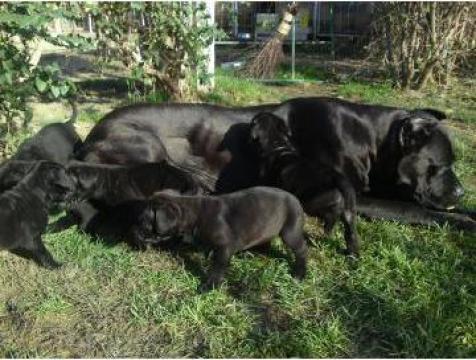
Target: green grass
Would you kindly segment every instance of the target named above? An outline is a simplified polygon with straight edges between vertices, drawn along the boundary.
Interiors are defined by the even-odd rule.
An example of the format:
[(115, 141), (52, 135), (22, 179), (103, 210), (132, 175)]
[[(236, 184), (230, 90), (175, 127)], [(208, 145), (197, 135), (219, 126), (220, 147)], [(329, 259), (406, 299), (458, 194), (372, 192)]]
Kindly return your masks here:
[[(318, 222), (310, 218), (305, 227), (311, 236), (308, 277), (300, 284), (289, 275), (291, 257), (278, 239), (274, 241), (270, 254), (244, 252), (234, 257), (223, 287), (206, 294), (198, 294), (196, 290), (209, 265), (208, 255), (191, 246), (181, 246), (177, 252), (162, 250), (132, 251), (125, 243), (113, 246), (71, 228), (60, 233), (44, 235), (45, 242), (56, 258), (65, 263), (59, 271), (48, 271), (4, 251), (0, 257), (0, 356), (9, 357), (476, 357), (476, 239), (474, 235), (457, 232), (446, 227), (436, 228), (415, 227), (381, 221), (358, 221), (358, 230), (362, 240), (362, 254), (359, 261), (350, 261), (336, 252), (345, 243), (340, 228), (326, 239)], [(447, 121), (453, 132), (458, 160), (456, 169), (468, 189), (464, 205), (474, 208), (476, 204), (476, 131), (474, 99), (466, 83), (447, 93), (403, 94), (383, 84), (355, 82), (273, 86), (237, 79), (222, 71), (216, 78), (217, 88), (206, 100), (229, 105), (239, 105), (275, 101), (294, 96), (331, 94), (365, 102), (413, 107), (434, 106), (443, 110), (454, 109), (452, 116), (461, 120)], [(101, 117), (101, 111), (94, 110), (81, 116), (80, 123), (94, 122)]]

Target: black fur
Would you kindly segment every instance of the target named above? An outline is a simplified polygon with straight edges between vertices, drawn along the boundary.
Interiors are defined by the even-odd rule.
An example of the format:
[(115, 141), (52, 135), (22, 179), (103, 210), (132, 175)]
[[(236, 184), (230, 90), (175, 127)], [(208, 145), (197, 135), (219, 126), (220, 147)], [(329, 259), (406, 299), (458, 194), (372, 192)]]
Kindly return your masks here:
[[(199, 179), (164, 160), (157, 163), (147, 163), (129, 166), (87, 163), (78, 161), (69, 163), (67, 167), (67, 173), (75, 180), (77, 189), (76, 196), (81, 202), (72, 207), (69, 215), (58, 222), (53, 228), (57, 227), (62, 228), (76, 223), (80, 223), (80, 228), (95, 234), (97, 229), (111, 226), (99, 224), (102, 218), (107, 224), (114, 223), (116, 215), (111, 212), (120, 212), (116, 217), (121, 218), (121, 214), (130, 214), (126, 202), (132, 202), (136, 200), (145, 200), (157, 191), (165, 189), (173, 189), (185, 194), (198, 194), (206, 192), (206, 186), (201, 183)], [(104, 233), (103, 229), (97, 232)], [(116, 208), (117, 204), (122, 206)]]
[(290, 133), (284, 121), (275, 115), (264, 112), (255, 116), (251, 122), (250, 139), (252, 143), (256, 148), (257, 153), (261, 160), (261, 180), (264, 185), (279, 187), (294, 194), (301, 202), (306, 213), (311, 216), (317, 216), (324, 220), (326, 232), (330, 232), (334, 226), (335, 222), (340, 219), (344, 225), (347, 248), (346, 253), (358, 256), (358, 238), (355, 226), (355, 212), (356, 196), (353, 186), (344, 176), (328, 166), (318, 166), (313, 162), (301, 156), (290, 141)]
[(12, 156), (11, 160), (24, 160), (28, 161), (37, 160), (45, 160), (52, 161), (57, 163), (64, 164), (73, 158), (74, 150), (80, 147), (82, 143), (80, 138), (77, 134), (74, 127), (74, 123), (77, 117), (77, 108), (75, 102), (71, 102), (73, 109), (73, 114), (69, 121), (65, 123), (53, 123), (45, 126), (36, 134), (32, 137), (24, 141), (19, 147), (16, 153)]
[[(222, 282), (232, 255), (237, 252), (267, 243), (278, 235), (294, 252), (296, 260), (294, 274), (297, 278), (302, 279), (306, 272), (307, 247), (303, 234), (304, 213), (299, 201), (291, 194), (279, 189), (266, 187), (254, 187), (249, 189), (219, 196), (185, 196), (166, 191), (155, 194), (149, 201), (150, 207), (145, 213), (142, 219), (142, 225), (152, 232), (152, 237), (177, 236), (187, 234), (193, 234), (206, 246), (210, 246), (214, 250), (212, 266), (206, 281), (201, 287), (201, 291), (206, 291), (218, 286)], [(147, 240), (147, 234), (139, 234)]]
[(46, 228), (48, 219), (48, 208), (55, 204), (61, 203), (68, 200), (74, 191), (74, 184), (66, 174), (64, 167), (53, 162), (40, 161), (35, 166), (33, 170), (13, 188), (0, 195), (0, 248), (31, 258), (40, 265), (51, 269), (60, 266), (44, 246), (41, 237)]
[(383, 200), (362, 197), (359, 199), (357, 208), (359, 213), (366, 218), (370, 218), (388, 220), (396, 220), (411, 224), (422, 224), (431, 225), (435, 224), (443, 225), (447, 223), (453, 227), (464, 231), (476, 233), (476, 213), (473, 211), (469, 211), (461, 209), (455, 209), (450, 212), (446, 211), (444, 212), (423, 207), (418, 204), (408, 204), (407, 202)]
[[(264, 111), (270, 112), (284, 119), (290, 131), (292, 143), (302, 156), (313, 162), (318, 168), (328, 167), (344, 175), (358, 193), (365, 193), (370, 197), (417, 202), (428, 207), (446, 209), (456, 205), (463, 192), (462, 187), (451, 168), (454, 162), (452, 146), (449, 138), (439, 120), (445, 117), (443, 113), (432, 109), (409, 110), (391, 107), (358, 104), (331, 98), (295, 98), (282, 103), (254, 107), (230, 108), (200, 104), (135, 105), (117, 109), (108, 115), (96, 125), (86, 139), (84, 145), (77, 153), (80, 158), (88, 161), (118, 163), (135, 163), (156, 161), (168, 156), (181, 164), (191, 163), (202, 170), (207, 168), (206, 159), (212, 159), (210, 167), (228, 165), (223, 141), (233, 125), (250, 122), (254, 115)], [(235, 191), (238, 183), (246, 183), (233, 178), (243, 175), (245, 171), (232, 173), (222, 185), (231, 184), (229, 190), (224, 185), (219, 192)], [(213, 132), (215, 136), (190, 136), (200, 126)], [(194, 146), (193, 139), (213, 139), (214, 146)], [(223, 156), (216, 157), (193, 154), (194, 150), (208, 153), (216, 148)], [(228, 143), (235, 143), (229, 139)]]
[(7, 160), (0, 165), (0, 193), (12, 188), (18, 183), (34, 168), (38, 161)]
[(71, 162), (67, 167), (67, 173), (77, 181), (77, 193), (81, 199), (94, 200), (102, 203), (107, 206), (113, 206), (125, 201), (146, 199), (159, 190), (170, 188), (185, 194), (198, 194), (205, 190), (200, 186), (200, 182), (187, 173), (165, 161), (155, 163), (147, 163), (129, 166), (98, 164), (79, 162)]

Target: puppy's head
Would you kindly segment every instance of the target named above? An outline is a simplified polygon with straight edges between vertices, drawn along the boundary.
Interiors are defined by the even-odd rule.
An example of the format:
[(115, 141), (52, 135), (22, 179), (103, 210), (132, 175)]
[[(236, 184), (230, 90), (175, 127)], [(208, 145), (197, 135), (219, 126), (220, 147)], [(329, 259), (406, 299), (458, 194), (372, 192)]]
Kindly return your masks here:
[(42, 186), (46, 194), (47, 201), (53, 203), (60, 203), (69, 202), (72, 198), (75, 192), (76, 187), (74, 182), (70, 176), (66, 173), (66, 169), (60, 164), (48, 161), (40, 161), (35, 169), (33, 174), (38, 180), (42, 182), (43, 186)]
[(66, 171), (67, 173), (75, 183), (76, 189), (76, 195), (82, 198), (88, 197), (93, 190), (98, 178), (98, 171), (95, 166), (89, 164), (85, 164), (80, 162), (71, 162), (67, 167)]
[(0, 191), (4, 191), (9, 189), (13, 187), (23, 179), (28, 173), (34, 169), (37, 162), (35, 161), (8, 160), (0, 166)]
[(182, 219), (183, 213), (181, 208), (176, 199), (178, 195), (175, 191), (167, 190), (161, 192), (155, 193), (151, 200), (152, 207), (154, 215), (153, 224), (154, 228), (154, 232), (158, 237), (163, 239), (178, 235), (183, 231), (182, 226)]
[(452, 146), (449, 136), (439, 121), (444, 118), (444, 114), (435, 110), (420, 110), (409, 113), (408, 117), (403, 120), (399, 135), (399, 144), (403, 154), (397, 169), (399, 182), (410, 187), (414, 197), (421, 205), (441, 209), (447, 209), (455, 206), (464, 192), (461, 184), (453, 171), (454, 155)]
[(283, 119), (271, 113), (264, 112), (258, 114), (251, 120), (250, 127), (250, 139), (260, 151), (267, 152), (271, 151), (278, 147), (290, 145), (290, 131)]

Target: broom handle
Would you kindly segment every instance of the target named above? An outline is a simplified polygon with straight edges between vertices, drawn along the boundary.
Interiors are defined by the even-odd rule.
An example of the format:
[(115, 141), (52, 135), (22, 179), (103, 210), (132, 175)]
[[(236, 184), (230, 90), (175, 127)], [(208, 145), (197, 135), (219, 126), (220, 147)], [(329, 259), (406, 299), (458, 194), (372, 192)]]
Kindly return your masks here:
[(292, 25), (292, 21), (297, 12), (297, 6), (294, 4), (290, 6), (289, 7), (284, 14), (282, 21), (281, 21), (277, 30), (278, 33), (285, 37), (289, 34)]

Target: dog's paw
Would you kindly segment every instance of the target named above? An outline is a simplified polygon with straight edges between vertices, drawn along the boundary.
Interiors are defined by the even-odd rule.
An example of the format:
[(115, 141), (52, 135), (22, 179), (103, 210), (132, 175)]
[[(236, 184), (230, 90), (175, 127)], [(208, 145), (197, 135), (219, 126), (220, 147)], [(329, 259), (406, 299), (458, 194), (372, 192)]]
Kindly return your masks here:
[(293, 272), (293, 278), (294, 278), (299, 281), (303, 281), (306, 275), (306, 272), (301, 270), (297, 270)]
[(203, 294), (219, 288), (221, 284), (213, 279), (208, 279), (208, 280), (201, 284), (198, 289), (199, 293)]
[(204, 294), (209, 292), (214, 289), (213, 285), (212, 285), (207, 282), (205, 282), (198, 287), (198, 291), (200, 294)]
[(360, 257), (359, 252), (354, 250), (350, 250), (346, 248), (342, 248), (337, 250), (338, 253), (347, 257), (351, 259), (356, 260)]
[(149, 244), (144, 241), (139, 241), (135, 240), (130, 242), (130, 246), (134, 251), (138, 251), (140, 252), (148, 250), (148, 249), (150, 246)]
[(49, 261), (49, 262), (42, 264), (46, 269), (51, 270), (55, 270), (60, 268), (64, 265), (63, 264), (56, 261)]

